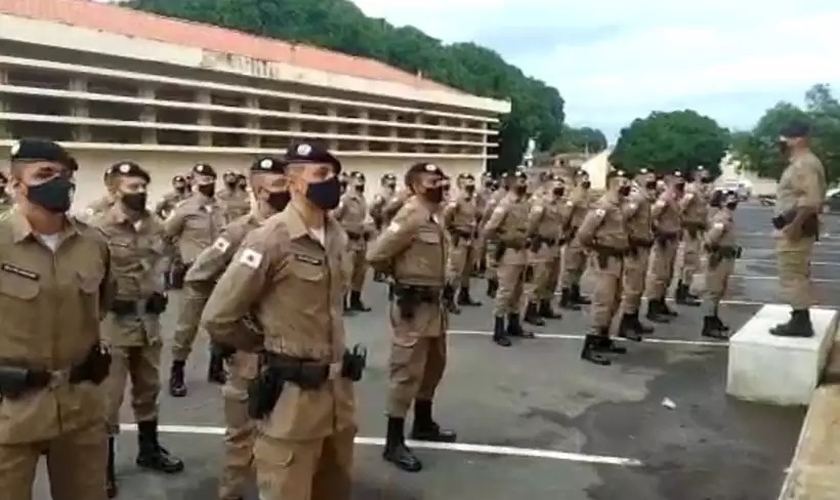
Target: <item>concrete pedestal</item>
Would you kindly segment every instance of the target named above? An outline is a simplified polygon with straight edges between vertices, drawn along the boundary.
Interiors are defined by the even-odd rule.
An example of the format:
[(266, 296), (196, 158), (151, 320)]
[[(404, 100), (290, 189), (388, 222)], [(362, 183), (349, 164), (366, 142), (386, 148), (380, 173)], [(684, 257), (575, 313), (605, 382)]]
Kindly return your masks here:
[(770, 328), (789, 319), (791, 310), (788, 305), (770, 304), (765, 306), (730, 338), (727, 384), (727, 393), (739, 399), (781, 405), (808, 405), (822, 375), (838, 326), (839, 311), (827, 309), (811, 308), (811, 320), (816, 334), (810, 338), (799, 338), (777, 337), (769, 333)]

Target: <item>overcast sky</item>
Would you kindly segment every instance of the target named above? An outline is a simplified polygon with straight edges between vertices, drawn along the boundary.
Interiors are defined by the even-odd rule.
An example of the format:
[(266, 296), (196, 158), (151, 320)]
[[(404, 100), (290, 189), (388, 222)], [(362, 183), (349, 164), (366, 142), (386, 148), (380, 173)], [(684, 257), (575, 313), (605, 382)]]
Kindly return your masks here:
[(766, 109), (782, 99), (800, 103), (804, 92), (814, 83), (828, 83), (840, 88), (840, 0), (801, 0), (797, 2), (776, 0), (446, 0), (353, 0), (370, 16), (383, 17), (395, 25), (411, 24), (444, 41), (473, 41), (497, 50), (512, 64), (558, 88), (566, 102), (567, 122), (574, 126), (587, 125), (601, 128), (612, 141), (630, 120), (656, 110), (693, 108), (711, 116), (727, 127), (750, 128)]

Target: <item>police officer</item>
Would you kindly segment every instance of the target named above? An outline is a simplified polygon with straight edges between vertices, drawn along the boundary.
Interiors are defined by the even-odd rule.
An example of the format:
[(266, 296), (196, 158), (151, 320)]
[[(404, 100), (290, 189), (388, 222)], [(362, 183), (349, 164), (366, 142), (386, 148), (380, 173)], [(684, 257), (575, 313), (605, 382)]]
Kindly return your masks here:
[[(511, 189), (495, 208), (489, 218), (484, 228), (485, 238), (495, 241), (496, 247), (495, 259), (498, 263), (497, 273), (499, 282), (499, 288), (495, 295), (494, 314), (494, 328), (493, 339), (499, 346), (512, 346), (510, 336), (529, 337), (534, 336), (524, 331), (521, 325), (519, 312), (525, 283), (533, 279), (533, 270), (527, 267), (527, 241), (528, 219), (530, 208), (526, 193), (527, 189), (527, 175), (521, 171), (512, 176)], [(504, 322), (507, 315), (507, 328)]]
[(216, 198), (221, 206), (223, 211), (223, 216), (226, 223), (231, 222), (249, 213), (251, 209), (250, 200), (247, 190), (247, 182), (242, 186), (244, 179), (236, 172), (232, 170), (227, 170), (223, 176), (223, 189), (217, 194)]
[(790, 320), (771, 329), (773, 336), (810, 337), (814, 334), (809, 312), (813, 301), (809, 270), (814, 243), (818, 239), (819, 227), (818, 217), (825, 199), (826, 187), (825, 169), (819, 159), (814, 155), (809, 146), (810, 129), (806, 123), (792, 123), (782, 131), (779, 144), (789, 163), (782, 175), (777, 186), (776, 215), (773, 220), (780, 285), (792, 308)]
[(3, 465), (0, 477), (0, 498), (11, 500), (30, 500), (37, 466), (41, 456), (46, 455), (52, 498), (59, 500), (106, 500), (107, 432), (103, 423), (105, 400), (102, 390), (97, 387), (108, 375), (110, 356), (101, 344), (100, 323), (113, 295), (108, 246), (98, 231), (67, 215), (73, 198), (75, 162), (60, 145), (40, 139), (24, 139), (12, 145), (10, 159), (10, 187), (17, 207), (0, 216), (0, 375), (0, 461)]
[(619, 336), (636, 338), (640, 335), (654, 332), (653, 328), (639, 321), (639, 310), (645, 290), (645, 281), (649, 266), (650, 253), (654, 238), (651, 211), (652, 206), (656, 199), (656, 179), (652, 171), (642, 168), (635, 178), (636, 190), (629, 195), (623, 208), (626, 219), (626, 228), (628, 232), (629, 251), (624, 259), (622, 286), (623, 292), (621, 305), (622, 317), (619, 329)]
[(457, 304), (464, 306), (481, 306), (480, 302), (474, 301), (471, 296), (470, 285), (474, 259), (475, 243), (479, 219), (477, 203), (475, 179), (472, 174), (463, 174), (461, 178), (461, 188), (457, 196), (446, 203), (443, 212), (443, 225), (449, 234), (452, 244), (449, 248), (447, 268), (447, 281), (454, 290), (458, 290)]
[[(209, 297), (213, 288), (247, 235), (269, 217), (284, 210), (290, 199), (285, 172), (286, 162), (281, 158), (263, 157), (255, 160), (250, 169), (250, 181), (256, 203), (251, 212), (227, 224), (216, 241), (200, 253), (186, 275), (185, 282), (186, 289), (196, 289), (196, 295)], [(248, 386), (256, 378), (258, 366), (258, 355), (250, 351), (238, 351), (234, 353), (220, 353), (228, 357), (229, 376), (222, 390), (226, 428), (224, 468), (219, 487), (219, 500), (240, 500), (244, 498), (244, 487), (251, 474), (252, 450), (256, 432), (255, 423), (248, 417), (247, 406)]]
[(682, 229), (679, 202), (685, 190), (685, 180), (682, 176), (681, 172), (677, 171), (666, 181), (666, 188), (658, 197), (651, 210), (651, 214), (654, 231), (654, 243), (651, 255), (650, 270), (647, 284), (648, 312), (647, 317), (652, 321), (661, 323), (668, 322), (670, 318), (676, 316), (676, 312), (670, 309), (666, 303), (666, 295), (673, 277), (674, 265)]
[[(353, 443), (356, 432), (352, 381), (361, 377), (356, 357), (345, 349), (345, 333), (341, 312), (341, 279), (340, 261), (343, 229), (327, 214), (339, 204), (340, 186), (336, 176), (342, 166), (335, 157), (318, 144), (303, 143), (289, 146), (285, 157), (292, 201), (284, 211), (272, 217), (250, 233), (217, 284), (204, 311), (202, 322), (214, 341), (246, 351), (260, 345), (263, 349), (263, 366), (256, 391), (259, 397), (253, 413), (264, 419), (254, 447), (254, 460), (260, 497), (266, 500), (301, 500), (320, 499), (349, 500), (353, 459)], [(241, 328), (241, 320), (252, 314), (265, 335), (259, 336)]]
[(368, 267), (365, 257), (367, 242), (372, 234), (366, 226), (366, 219), (368, 211), (365, 196), (365, 177), (361, 172), (355, 171), (350, 174), (350, 184), (334, 214), (335, 218), (346, 232), (348, 238), (347, 257), (352, 267), (349, 297), (347, 301), (347, 309), (353, 311), (366, 312), (371, 310), (362, 301), (361, 297), (367, 274)]
[[(386, 220), (383, 210), (387, 202), (393, 199), (396, 195), (396, 186), (397, 180), (395, 175), (391, 173), (382, 174), (380, 181), (380, 190), (374, 197), (369, 207), (369, 214), (373, 222), (377, 235), (389, 224), (391, 220)], [(386, 281), (384, 276), (381, 272), (374, 271), (373, 280), (379, 282)]]
[(415, 414), (410, 438), (418, 440), (452, 442), (456, 437), (453, 432), (441, 429), (432, 418), (432, 401), (446, 366), (446, 335), (447, 320), (443, 299), (447, 282), (446, 271), (447, 242), (443, 227), (436, 214), (443, 197), (442, 187), (443, 173), (435, 164), (418, 163), (411, 166), (406, 173), (405, 185), (414, 194), (402, 208), (388, 227), (372, 244), (366, 256), (373, 267), (392, 274), (394, 303), (390, 315), (393, 335), (389, 362), (390, 384), (387, 406), (388, 418), (386, 444), (383, 457), (405, 471), (416, 472), (422, 468), (421, 462), (405, 444), (404, 433), (405, 419), (413, 400)]
[(581, 245), (593, 252), (597, 263), (594, 299), (590, 310), (592, 325), (592, 332), (586, 335), (581, 354), (582, 359), (601, 365), (608, 365), (612, 362), (602, 353), (626, 353), (626, 348), (615, 345), (610, 336), (610, 325), (620, 305), (624, 258), (630, 248), (624, 210), (625, 199), (629, 195), (631, 187), (623, 171), (618, 170), (607, 173), (607, 191), (603, 196), (587, 214), (582, 222), (577, 235)]
[(177, 175), (172, 178), (172, 190), (164, 194), (162, 198), (156, 205), (153, 212), (162, 219), (167, 218), (173, 207), (191, 195), (188, 183), (185, 177), (181, 175)]
[[(480, 184), (476, 190), (476, 198), (477, 226), (479, 233), (482, 225), (482, 217), (490, 197), (493, 191), (494, 180), (490, 172), (486, 171), (481, 174), (481, 180)], [(483, 239), (479, 237), (474, 241), (474, 247), (475, 263), (474, 261), (475, 273), (478, 276), (483, 276), (486, 270), (486, 254)]]
[[(201, 252), (216, 241), (224, 224), (224, 218), (222, 210), (215, 198), (216, 173), (209, 164), (197, 164), (192, 169), (194, 188), (194, 195), (178, 204), (164, 223), (165, 234), (171, 240), (177, 240), (179, 254), (184, 265), (179, 272), (182, 276), (172, 282), (183, 281), (183, 276)], [(173, 358), (169, 383), (169, 393), (174, 397), (184, 397), (188, 393), (184, 378), (184, 367), (197, 334), (201, 312), (207, 298), (195, 289), (186, 289), (179, 310), (172, 349)], [(224, 383), (224, 372), (223, 359), (213, 351), (208, 368), (208, 380), (217, 383)]]
[(581, 294), (580, 285), (580, 280), (586, 269), (587, 257), (584, 249), (576, 237), (579, 228), (589, 210), (591, 182), (587, 173), (579, 168), (575, 173), (575, 186), (566, 202), (570, 215), (563, 232), (563, 238), (566, 242), (563, 260), (563, 273), (560, 306), (572, 310), (579, 310), (582, 305), (590, 304), (591, 300)]
[(101, 232), (108, 244), (111, 256), (111, 269), (116, 285), (115, 297), (103, 325), (103, 335), (110, 345), (113, 359), (107, 384), (108, 406), (109, 454), (107, 480), (109, 498), (117, 495), (117, 486), (114, 474), (114, 440), (119, 431), (119, 415), (123, 400), (127, 379), (131, 378), (131, 402), (138, 429), (138, 453), (135, 461), (142, 467), (166, 473), (175, 473), (183, 470), (183, 461), (169, 454), (158, 442), (158, 397), (160, 390), (160, 361), (162, 344), (160, 316), (165, 310), (168, 302), (161, 278), (167, 266), (162, 224), (147, 208), (148, 186), (151, 180), (148, 172), (135, 163), (126, 161), (111, 166), (111, 182), (114, 187), (114, 204), (107, 210), (96, 215), (90, 223)]
[(116, 202), (116, 187), (113, 180), (113, 166), (109, 166), (103, 173), (103, 182), (106, 190), (106, 194), (87, 205), (82, 214), (84, 220), (88, 222), (101, 213), (106, 211), (112, 207)]
[(7, 192), (8, 181), (8, 177), (2, 172), (0, 172), (0, 214), (1, 214), (12, 207), (13, 203), (12, 196)]
[(720, 320), (718, 310), (719, 304), (727, 290), (729, 277), (734, 270), (735, 260), (741, 255), (741, 250), (736, 241), (734, 214), (738, 204), (737, 192), (732, 191), (724, 192), (723, 207), (717, 211), (710, 221), (710, 228), (704, 238), (704, 247), (709, 256), (705, 276), (705, 288), (703, 300), (704, 317), (701, 335), (708, 337), (724, 339), (728, 337), (729, 327)]
[(497, 245), (495, 240), (489, 239), (485, 236), (485, 228), (486, 224), (493, 212), (500, 202), (509, 192), (511, 188), (515, 183), (515, 179), (506, 173), (503, 173), (500, 180), (500, 187), (491, 194), (488, 199), (484, 210), (481, 217), (481, 228), (480, 233), (486, 260), (486, 269), (485, 276), (487, 284), (486, 296), (494, 298), (498, 289), (499, 284), (497, 271), (499, 262), (496, 255), (497, 251)]
[(549, 187), (550, 191), (532, 204), (528, 220), (529, 250), (529, 262), (533, 263), (534, 280), (525, 286), (528, 299), (524, 321), (537, 325), (545, 324), (542, 318), (558, 319), (562, 316), (553, 310), (552, 303), (559, 275), (562, 243), (561, 228), (565, 226), (570, 213), (564, 201), (565, 187), (562, 177), (556, 176)]
[(700, 253), (702, 245), (703, 233), (706, 229), (708, 217), (708, 188), (712, 179), (705, 168), (701, 166), (694, 171), (692, 182), (686, 185), (685, 192), (679, 202), (681, 212), (682, 230), (682, 246), (683, 252), (681, 268), (678, 274), (678, 281), (675, 296), (677, 304), (695, 306), (699, 305), (698, 297), (690, 292), (694, 274), (698, 271), (700, 264)]

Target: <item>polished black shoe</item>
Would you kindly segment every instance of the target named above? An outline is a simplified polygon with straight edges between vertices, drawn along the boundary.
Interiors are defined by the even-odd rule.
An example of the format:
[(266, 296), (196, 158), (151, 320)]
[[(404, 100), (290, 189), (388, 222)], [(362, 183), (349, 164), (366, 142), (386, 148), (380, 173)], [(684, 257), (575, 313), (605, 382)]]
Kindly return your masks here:
[(538, 312), (541, 317), (548, 319), (562, 319), (562, 314), (554, 310), (552, 306), (551, 301), (546, 299), (547, 300), (541, 300), (539, 305)]
[(478, 301), (472, 300), (469, 288), (463, 287), (460, 288), (457, 301), (458, 305), (470, 307), (477, 307), (482, 305), (482, 303)]
[(176, 473), (183, 471), (184, 467), (183, 461), (172, 455), (158, 443), (157, 419), (138, 423), (138, 440), (139, 450), (136, 459), (137, 466), (169, 474)]
[(493, 341), (499, 346), (508, 347), (512, 345), (512, 343), (508, 335), (507, 330), (505, 325), (505, 321), (504, 317), (500, 317), (496, 316), (494, 320)]
[(169, 392), (172, 397), (185, 397), (187, 394), (187, 387), (185, 383), (184, 372), (185, 361), (173, 361), (171, 368), (169, 383)]
[(675, 296), (675, 300), (677, 304), (687, 306), (693, 306), (695, 307), (700, 306), (700, 302), (697, 297), (689, 293), (689, 286), (680, 281), (677, 285)]
[(404, 436), (404, 418), (388, 417), (386, 441), (382, 456), (387, 461), (393, 464), (400, 469), (407, 472), (417, 472), (422, 470), (422, 463), (413, 453), (411, 449), (406, 446)]
[(362, 312), (367, 312), (371, 311), (371, 308), (367, 306), (362, 302), (361, 297), (361, 291), (351, 291), (349, 298), (349, 306), (350, 310)]
[(717, 339), (727, 339), (728, 337), (725, 331), (720, 330), (717, 323), (720, 320), (714, 316), (705, 316), (703, 319), (703, 323), (701, 331), (701, 335), (705, 337)]
[(650, 299), (648, 302), (647, 314), (646, 315), (647, 319), (653, 322), (663, 324), (670, 322), (670, 317), (663, 311), (664, 301), (661, 299)]
[(603, 366), (607, 366), (611, 364), (611, 360), (598, 353), (596, 347), (600, 343), (598, 336), (590, 334), (585, 336), (583, 348), (580, 354), (581, 359), (591, 362), (591, 363)]
[(810, 317), (809, 309), (797, 310), (792, 311), (790, 320), (786, 323), (780, 324), (770, 329), (770, 333), (776, 336), (791, 337), (808, 338), (814, 336), (813, 326)]
[(643, 339), (640, 332), (637, 331), (633, 322), (633, 314), (624, 314), (621, 319), (618, 335), (619, 337), (638, 342), (641, 342)]
[(526, 309), (524, 320), (527, 323), (537, 326), (544, 326), (545, 322), (539, 313), (537, 305), (535, 302), (529, 302)]
[(603, 329), (598, 337), (598, 344), (594, 346), (596, 351), (617, 354), (624, 354), (627, 352), (627, 348), (616, 344), (613, 339), (609, 337), (608, 330)]
[(570, 288), (563, 288), (561, 292), (560, 305), (561, 308), (569, 310), (580, 310), (581, 306), (574, 301), (573, 298), (572, 293)]
[(208, 382), (220, 385), (224, 385), (226, 381), (226, 375), (224, 367), (224, 361), (221, 355), (212, 352), (208, 365), (208, 369), (207, 378)]
[(591, 299), (581, 294), (580, 284), (575, 284), (570, 287), (572, 294), (572, 300), (576, 303), (580, 305), (591, 305)]
[(534, 338), (534, 334), (531, 332), (525, 331), (522, 326), (520, 320), (520, 316), (518, 313), (514, 313), (507, 316), (507, 334), (512, 337), (529, 338)]
[(414, 404), (414, 411), (415, 415), (410, 436), (412, 440), (420, 441), (439, 442), (445, 442), (450, 443), (456, 441), (457, 437), (456, 433), (452, 430), (442, 429), (434, 420), (432, 416), (432, 401), (426, 401), (416, 400)]

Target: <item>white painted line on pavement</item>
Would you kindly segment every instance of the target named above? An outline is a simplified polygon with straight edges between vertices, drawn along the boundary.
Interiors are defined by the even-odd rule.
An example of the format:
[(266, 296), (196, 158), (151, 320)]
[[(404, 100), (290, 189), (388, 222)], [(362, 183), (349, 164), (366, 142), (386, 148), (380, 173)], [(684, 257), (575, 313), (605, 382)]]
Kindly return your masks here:
[[(778, 276), (754, 276), (740, 275), (734, 274), (729, 276), (732, 279), (739, 279), (747, 281), (750, 280), (759, 280), (763, 281), (770, 280), (778, 280)], [(808, 280), (812, 283), (840, 283), (840, 279), (830, 278), (814, 278), (812, 277)]]
[[(413, 448), (449, 451), (488, 455), (523, 457), (608, 465), (614, 465), (628, 467), (638, 467), (644, 465), (640, 460), (628, 458), (574, 453), (543, 449), (538, 449), (463, 443), (441, 443), (414, 441), (410, 440), (406, 443)], [(179, 425), (159, 425), (158, 430), (163, 433), (223, 436), (225, 432), (225, 427)], [(366, 446), (384, 446), (385, 438), (369, 437), (356, 437), (355, 444)], [(119, 429), (129, 432), (136, 432), (137, 428), (136, 424), (121, 424)]]
[[(677, 345), (702, 346), (721, 347), (727, 347), (729, 342), (721, 341), (683, 340), (679, 339), (665, 339), (661, 338), (645, 337), (642, 343)], [(541, 338), (565, 340), (582, 340), (585, 335), (573, 334), (567, 334), (547, 333), (533, 332), (536, 338)], [(493, 332), (489, 331), (463, 330), (448, 330), (446, 334), (463, 335), (488, 336), (492, 336)], [(615, 340), (622, 341), (626, 340), (616, 337)]]
[[(777, 259), (751, 259), (747, 258), (745, 259), (739, 259), (735, 262), (746, 263), (751, 263), (768, 264), (777, 265)], [(812, 261), (810, 264), (814, 266), (840, 266), (840, 262), (836, 262)]]

